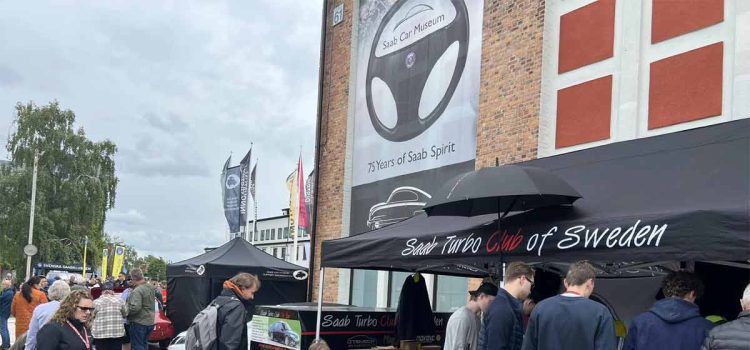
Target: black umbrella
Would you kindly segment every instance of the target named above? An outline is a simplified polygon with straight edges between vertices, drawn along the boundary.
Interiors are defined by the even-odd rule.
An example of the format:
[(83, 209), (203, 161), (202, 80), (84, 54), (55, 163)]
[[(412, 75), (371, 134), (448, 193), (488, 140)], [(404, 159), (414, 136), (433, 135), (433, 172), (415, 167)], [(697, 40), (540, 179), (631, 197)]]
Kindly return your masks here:
[(473, 216), (495, 213), (502, 219), (511, 211), (524, 211), (541, 207), (571, 204), (582, 196), (566, 182), (546, 169), (528, 166), (512, 165), (505, 165), (497, 167), (489, 167), (463, 174), (452, 180), (430, 199), (424, 209), (428, 215)]
[[(547, 170), (537, 167), (514, 165), (506, 165), (485, 168), (460, 175), (445, 186), (427, 204), (424, 209), (428, 215), (475, 216), (494, 213), (498, 213), (498, 229), (501, 225), (501, 221), (511, 211), (524, 211), (548, 206), (565, 205), (571, 204), (582, 196), (566, 182)], [(500, 250), (499, 259), (500, 267), (503, 262), (503, 252)], [(497, 274), (502, 281), (503, 275), (503, 269), (498, 269)]]

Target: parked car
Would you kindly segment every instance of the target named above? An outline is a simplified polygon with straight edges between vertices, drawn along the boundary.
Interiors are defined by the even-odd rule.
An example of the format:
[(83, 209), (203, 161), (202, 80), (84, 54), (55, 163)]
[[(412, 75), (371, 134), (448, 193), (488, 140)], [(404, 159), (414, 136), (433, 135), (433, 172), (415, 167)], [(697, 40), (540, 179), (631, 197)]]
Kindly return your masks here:
[[(171, 321), (166, 317), (164, 305), (158, 301), (159, 300), (154, 296), (155, 310), (155, 325), (154, 330), (149, 337), (149, 342), (155, 343), (159, 344), (160, 349), (167, 349), (174, 335), (175, 331)], [(101, 288), (97, 287), (91, 289), (92, 298), (97, 299), (101, 294)], [(124, 288), (115, 288), (114, 291), (118, 297), (124, 290)]]
[(296, 333), (295, 333), (287, 323), (283, 321), (278, 321), (271, 324), (268, 328), (268, 335), (271, 340), (288, 346), (295, 347), (299, 344), (300, 336)]
[(168, 347), (168, 350), (185, 350), (185, 339), (186, 331), (183, 331), (173, 338)]

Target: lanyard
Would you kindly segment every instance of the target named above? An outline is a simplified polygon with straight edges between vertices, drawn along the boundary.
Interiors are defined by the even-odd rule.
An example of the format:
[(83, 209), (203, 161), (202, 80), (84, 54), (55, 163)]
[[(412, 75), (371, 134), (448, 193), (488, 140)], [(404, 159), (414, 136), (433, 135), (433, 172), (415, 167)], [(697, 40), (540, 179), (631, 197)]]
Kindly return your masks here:
[(89, 341), (87, 332), (84, 326), (84, 336), (82, 336), (80, 332), (69, 322), (71, 321), (67, 321), (68, 326), (72, 329), (81, 340), (84, 344), (87, 350), (92, 348), (90, 346), (90, 341)]

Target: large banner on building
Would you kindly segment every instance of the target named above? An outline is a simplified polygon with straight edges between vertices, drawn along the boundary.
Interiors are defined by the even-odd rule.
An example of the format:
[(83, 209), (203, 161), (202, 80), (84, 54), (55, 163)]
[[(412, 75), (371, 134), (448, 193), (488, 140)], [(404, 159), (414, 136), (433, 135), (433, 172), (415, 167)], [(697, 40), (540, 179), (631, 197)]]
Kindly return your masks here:
[(478, 113), (482, 31), (483, 0), (361, 0), (357, 38), (354, 138), (350, 233), (357, 234), (402, 220), (422, 211), (425, 202), (450, 178), (473, 169), (476, 150), (476, 122)]

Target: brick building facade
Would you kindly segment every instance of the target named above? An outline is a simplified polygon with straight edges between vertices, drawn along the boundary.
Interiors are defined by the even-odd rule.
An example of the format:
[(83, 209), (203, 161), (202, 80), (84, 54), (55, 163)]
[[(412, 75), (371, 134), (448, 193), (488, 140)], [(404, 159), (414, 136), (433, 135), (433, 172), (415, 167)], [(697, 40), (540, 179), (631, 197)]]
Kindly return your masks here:
[[(609, 143), (673, 132), (750, 116), (750, 3), (737, 0), (701, 0), (681, 1), (659, 0), (485, 0), (483, 13), (479, 113), (476, 125), (476, 168), (511, 163), (573, 151)], [(353, 67), (358, 0), (327, 0), (323, 49), (320, 129), (316, 167), (319, 171), (315, 247), (312, 269), (313, 295), (316, 300), (321, 241), (349, 235), (349, 208), (351, 197), (351, 147), (353, 135)], [(351, 275), (347, 270), (328, 269), (325, 275), (324, 301), (350, 303)], [(333, 26), (333, 9), (343, 4), (343, 21)]]

